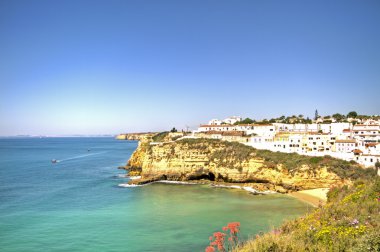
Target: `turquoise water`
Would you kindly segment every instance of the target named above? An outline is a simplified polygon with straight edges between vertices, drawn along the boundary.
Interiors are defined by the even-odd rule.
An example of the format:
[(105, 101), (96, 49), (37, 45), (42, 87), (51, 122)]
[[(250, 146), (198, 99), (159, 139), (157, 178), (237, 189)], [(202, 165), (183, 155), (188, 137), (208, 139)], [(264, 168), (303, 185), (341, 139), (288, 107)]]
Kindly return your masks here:
[[(118, 184), (129, 181), (119, 175), (125, 174), (118, 166), (124, 165), (137, 146), (137, 141), (118, 141), (111, 138), (26, 138), (22, 139), (0, 139), (0, 251), (203, 251), (212, 232), (217, 231), (229, 222), (240, 221), (242, 225), (242, 235), (245, 239), (280, 223), (284, 220), (296, 217), (310, 210), (309, 206), (295, 199), (281, 195), (255, 196), (243, 191), (231, 189), (213, 188), (203, 185), (181, 185), (153, 184), (141, 187), (131, 188), (118, 187)], [(55, 164), (50, 163), (52, 159), (62, 160)]]

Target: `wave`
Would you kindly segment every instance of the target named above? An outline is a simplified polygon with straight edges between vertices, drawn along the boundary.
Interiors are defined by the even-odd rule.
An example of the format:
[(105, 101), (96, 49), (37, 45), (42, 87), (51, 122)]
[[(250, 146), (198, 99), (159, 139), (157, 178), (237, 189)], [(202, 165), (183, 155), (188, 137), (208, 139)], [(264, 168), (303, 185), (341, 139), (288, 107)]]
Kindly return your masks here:
[(211, 187), (224, 188), (238, 189), (242, 189), (242, 188), (241, 186), (233, 185), (227, 185), (215, 184), (211, 184)]
[(130, 188), (133, 187), (131, 188), (136, 187), (145, 186), (143, 185), (129, 184), (126, 183), (122, 183), (117, 185), (120, 187)]
[[(244, 190), (256, 195), (259, 194), (273, 194), (277, 192), (266, 190), (268, 191), (259, 191), (251, 187), (247, 186), (230, 185), (216, 184), (212, 184), (209, 186), (217, 188), (224, 188), (235, 189)], [(185, 181), (181, 181), (161, 180), (157, 180), (159, 181), (155, 181), (148, 183), (140, 185), (123, 183), (118, 185), (118, 186), (123, 187), (137, 187), (149, 185), (155, 183), (171, 184), (192, 185), (199, 185), (199, 183), (189, 182)], [(128, 178), (132, 179), (131, 180), (135, 179), (139, 179), (142, 177), (140, 176), (132, 176)]]
[[(188, 182), (182, 181), (176, 181), (162, 180), (158, 180), (160, 181), (155, 181), (148, 183), (139, 185), (135, 184), (131, 184), (125, 183), (118, 184), (119, 187), (124, 187), (128, 188), (139, 187), (148, 185), (156, 183), (173, 184), (193, 185), (199, 184), (197, 183)], [(131, 176), (134, 177), (142, 177), (140, 176)], [(136, 178), (134, 179), (138, 179), (140, 178)]]
[(184, 181), (178, 181), (162, 180), (158, 180), (160, 181), (155, 181), (155, 183), (159, 183), (172, 184), (180, 184), (191, 185), (195, 185), (199, 183), (188, 182)]
[(228, 185), (224, 185), (212, 184), (211, 187), (225, 188), (236, 189), (244, 190), (249, 192), (253, 194), (270, 194), (277, 193), (272, 191), (266, 190), (268, 191), (259, 191), (251, 187), (247, 186)]
[(126, 178), (129, 178), (131, 180), (141, 179), (141, 176), (126, 176)]

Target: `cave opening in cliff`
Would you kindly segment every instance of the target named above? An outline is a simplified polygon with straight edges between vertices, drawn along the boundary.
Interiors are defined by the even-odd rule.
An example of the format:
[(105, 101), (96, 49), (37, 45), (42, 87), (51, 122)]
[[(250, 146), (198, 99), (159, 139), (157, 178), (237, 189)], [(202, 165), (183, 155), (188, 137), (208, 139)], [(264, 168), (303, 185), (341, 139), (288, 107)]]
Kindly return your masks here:
[(194, 175), (190, 177), (189, 176), (189, 180), (200, 180), (204, 179), (206, 180), (215, 181), (215, 174), (211, 172), (207, 173), (209, 174), (205, 173), (204, 173), (200, 175)]
[(215, 181), (215, 177), (214, 173), (210, 172), (209, 172), (208, 176), (210, 181)]

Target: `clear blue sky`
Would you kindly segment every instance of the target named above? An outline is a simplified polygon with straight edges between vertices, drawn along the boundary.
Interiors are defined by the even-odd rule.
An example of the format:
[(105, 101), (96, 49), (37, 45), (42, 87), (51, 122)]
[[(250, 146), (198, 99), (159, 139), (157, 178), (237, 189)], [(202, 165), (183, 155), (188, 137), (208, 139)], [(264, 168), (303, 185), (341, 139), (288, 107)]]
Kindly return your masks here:
[(31, 134), (97, 134), (171, 129), (174, 126), (180, 129), (187, 125), (193, 127), (212, 118), (223, 118), (234, 114), (259, 119), (296, 114), (313, 115), (316, 108), (323, 115), (339, 112), (344, 113), (354, 110), (361, 114), (380, 114), (380, 0), (300, 1), (292, 0), (200, 1), (117, 1), (75, 0), (57, 1), (1, 0), (0, 5), (0, 135)]

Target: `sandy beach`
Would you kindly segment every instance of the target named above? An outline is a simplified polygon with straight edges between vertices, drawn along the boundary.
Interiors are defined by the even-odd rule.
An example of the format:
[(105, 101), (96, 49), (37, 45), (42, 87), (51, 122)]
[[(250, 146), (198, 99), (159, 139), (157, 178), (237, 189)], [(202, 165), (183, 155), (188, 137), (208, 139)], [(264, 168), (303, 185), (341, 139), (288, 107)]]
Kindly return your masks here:
[(320, 204), (324, 204), (327, 200), (327, 193), (329, 190), (329, 188), (319, 188), (317, 189), (303, 190), (301, 191), (289, 193), (289, 195), (294, 197), (298, 199), (306, 202), (316, 207)]

